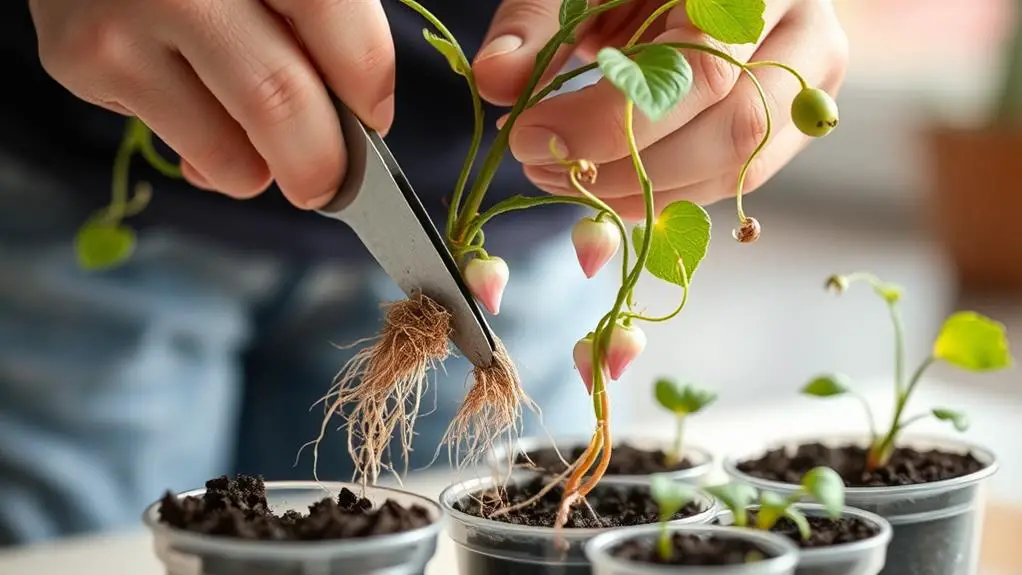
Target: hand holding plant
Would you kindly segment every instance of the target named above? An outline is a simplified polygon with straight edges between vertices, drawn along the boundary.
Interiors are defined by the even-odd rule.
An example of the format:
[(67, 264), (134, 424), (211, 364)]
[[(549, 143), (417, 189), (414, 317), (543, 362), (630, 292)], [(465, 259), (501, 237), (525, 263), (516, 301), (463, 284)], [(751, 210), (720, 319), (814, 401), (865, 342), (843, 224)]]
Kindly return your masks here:
[(906, 416), (905, 409), (927, 369), (939, 360), (964, 370), (975, 372), (989, 372), (1011, 367), (1013, 362), (1004, 325), (996, 321), (971, 311), (956, 312), (947, 318), (932, 346), (930, 353), (906, 379), (904, 352), (905, 343), (900, 308), (901, 290), (898, 286), (882, 281), (873, 274), (861, 273), (830, 276), (825, 286), (841, 295), (854, 282), (866, 282), (887, 306), (894, 329), (895, 366), (894, 381), (895, 402), (892, 420), (886, 431), (878, 431), (868, 401), (850, 390), (849, 378), (842, 374), (826, 374), (817, 376), (803, 387), (802, 394), (823, 398), (844, 395), (854, 395), (864, 406), (869, 422), (871, 443), (867, 459), (867, 470), (874, 470), (887, 464), (896, 446), (898, 437), (906, 427), (917, 421), (930, 417), (949, 422), (959, 431), (965, 431), (970, 424), (965, 412), (945, 407), (932, 408), (929, 412)]

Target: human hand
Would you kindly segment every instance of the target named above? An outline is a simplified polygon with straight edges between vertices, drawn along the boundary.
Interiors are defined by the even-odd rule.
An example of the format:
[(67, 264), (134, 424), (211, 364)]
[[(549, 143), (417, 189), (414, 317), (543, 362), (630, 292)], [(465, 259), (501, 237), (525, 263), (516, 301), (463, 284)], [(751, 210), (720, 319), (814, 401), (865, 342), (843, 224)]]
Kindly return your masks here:
[(386, 17), (378, 0), (355, 2), (292, 0), (30, 0), (42, 64), (49, 74), (78, 97), (118, 113), (137, 116), (182, 157), (182, 174), (195, 186), (218, 191), (236, 198), (249, 198), (262, 193), (274, 179), (288, 200), (300, 208), (315, 209), (327, 203), (344, 177), (346, 162), (345, 145), (327, 87), (372, 128), (385, 133), (393, 121), (394, 49)]
[[(693, 90), (672, 110), (655, 124), (639, 113), (635, 117), (635, 136), (647, 171), (652, 180), (658, 207), (682, 199), (705, 204), (735, 195), (739, 169), (762, 140), (766, 129), (765, 108), (753, 84), (739, 76), (741, 70), (717, 57), (702, 52), (684, 51), (693, 69)], [(511, 130), (510, 148), (532, 182), (552, 194), (572, 195), (565, 168), (551, 155), (549, 141), (555, 136), (558, 150), (575, 159), (586, 159), (599, 165), (599, 180), (586, 188), (603, 199), (626, 220), (642, 219), (644, 204), (623, 128), (625, 101), (618, 90), (603, 79), (596, 85), (549, 99), (522, 113)], [(769, 60), (782, 62), (798, 70), (809, 84), (835, 96), (845, 76), (848, 42), (828, 0), (767, 0), (764, 29), (758, 44), (724, 45), (706, 36), (689, 22), (683, 3), (660, 18), (644, 35), (641, 42), (698, 42), (718, 48), (742, 62)], [(537, 53), (558, 29), (559, 0), (505, 0), (496, 14), (483, 47), (473, 64), (481, 95), (492, 102), (508, 106), (524, 88)], [(788, 106), (802, 87), (788, 72), (774, 68), (760, 68), (755, 71), (766, 93), (774, 123), (772, 138), (750, 167), (743, 188), (747, 192), (757, 189), (800, 151), (809, 140), (792, 122)], [(550, 67), (555, 73), (573, 55), (591, 61), (602, 46), (623, 46), (646, 18), (665, 2), (640, 0), (600, 15), (578, 32), (578, 45), (564, 47)]]

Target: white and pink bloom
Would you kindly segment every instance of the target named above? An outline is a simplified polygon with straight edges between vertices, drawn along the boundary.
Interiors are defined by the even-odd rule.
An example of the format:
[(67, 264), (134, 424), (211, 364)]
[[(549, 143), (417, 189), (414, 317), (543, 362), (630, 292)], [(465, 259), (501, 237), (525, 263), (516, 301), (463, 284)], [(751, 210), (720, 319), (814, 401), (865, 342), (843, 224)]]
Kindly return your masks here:
[(615, 255), (621, 244), (621, 239), (619, 231), (614, 223), (606, 218), (599, 220), (589, 217), (585, 217), (578, 221), (572, 229), (572, 240), (580, 266), (588, 279), (594, 277), (605, 264)]
[[(590, 334), (576, 342), (573, 351), (573, 357), (576, 368), (579, 372), (588, 393), (592, 395), (593, 387), (593, 340)], [(603, 367), (603, 375), (606, 380), (608, 373), (605, 364)]]
[(606, 362), (611, 380), (617, 380), (634, 360), (644, 351), (647, 341), (645, 334), (639, 327), (632, 325), (626, 326), (620, 323), (613, 327), (606, 352)]
[(509, 278), (509, 269), (505, 261), (498, 257), (475, 257), (464, 266), (463, 277), (470, 291), (491, 314), (498, 315), (504, 291)]

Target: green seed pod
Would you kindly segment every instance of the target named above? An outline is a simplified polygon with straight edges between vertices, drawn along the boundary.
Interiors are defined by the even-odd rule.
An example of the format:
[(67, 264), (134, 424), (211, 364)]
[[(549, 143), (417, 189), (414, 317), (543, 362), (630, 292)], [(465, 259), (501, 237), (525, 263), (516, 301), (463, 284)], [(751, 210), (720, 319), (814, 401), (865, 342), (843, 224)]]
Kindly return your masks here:
[(804, 88), (794, 99), (791, 106), (791, 117), (800, 131), (809, 136), (818, 138), (828, 135), (839, 123), (839, 114), (837, 105), (833, 98), (825, 91), (815, 88)]

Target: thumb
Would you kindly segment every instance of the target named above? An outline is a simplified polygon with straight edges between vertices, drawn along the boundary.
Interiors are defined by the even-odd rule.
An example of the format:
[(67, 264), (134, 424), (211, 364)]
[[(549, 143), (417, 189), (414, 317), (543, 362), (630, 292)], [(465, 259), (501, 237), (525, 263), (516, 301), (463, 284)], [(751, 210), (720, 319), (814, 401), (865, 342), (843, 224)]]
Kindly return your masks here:
[[(538, 53), (560, 28), (559, 19), (560, 0), (504, 0), (497, 10), (481, 48), (472, 64), (481, 96), (492, 104), (503, 106), (511, 105), (525, 87), (536, 63), (535, 59)], [(544, 81), (551, 79), (567, 61), (573, 51), (571, 45), (562, 47), (549, 66)]]

